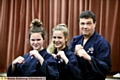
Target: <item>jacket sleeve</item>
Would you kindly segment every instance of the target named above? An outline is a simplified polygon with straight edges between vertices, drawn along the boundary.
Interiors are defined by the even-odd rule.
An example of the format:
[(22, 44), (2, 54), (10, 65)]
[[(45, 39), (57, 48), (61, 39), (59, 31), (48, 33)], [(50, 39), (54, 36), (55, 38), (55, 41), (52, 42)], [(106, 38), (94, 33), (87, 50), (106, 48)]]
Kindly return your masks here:
[(71, 79), (73, 76), (73, 79), (78, 80), (82, 80), (83, 78), (82, 79), (82, 74), (80, 68), (78, 67), (78, 63), (76, 58), (73, 52), (70, 51), (68, 54), (69, 56), (68, 55), (69, 61), (65, 68), (67, 71), (69, 75), (70, 77), (71, 75)]
[(92, 70), (97, 74), (101, 75), (105, 75), (109, 73), (111, 69), (112, 65), (111, 67), (110, 54), (110, 50), (111, 52), (110, 46), (107, 42), (103, 41), (104, 42), (99, 42), (101, 43), (97, 45), (98, 47), (97, 46), (95, 53), (96, 51), (95, 56), (91, 56), (92, 64)]
[(70, 43), (68, 47), (70, 51), (71, 50), (73, 53), (75, 49), (75, 44), (77, 40), (76, 36), (74, 37), (73, 38)]
[[(16, 76), (22, 76), (22, 73), (19, 67), (20, 67), (20, 64), (17, 63), (15, 66), (15, 68), (13, 72), (12, 69), (12, 64), (9, 65), (6, 72), (8, 77), (13, 76), (13, 77)], [(26, 58), (28, 55), (29, 54), (26, 54), (22, 57)]]
[(82, 80), (83, 79), (82, 76), (81, 70), (80, 70), (76, 64), (77, 63), (69, 62), (68, 63), (65, 68), (66, 68), (66, 69), (68, 72), (69, 75), (70, 73), (69, 77), (72, 76), (70, 77), (76, 80)]
[(82, 36), (74, 36), (70, 43), (68, 47), (70, 51), (71, 50), (73, 53), (75, 51), (75, 47), (78, 43), (78, 42), (81, 37)]
[(14, 76), (12, 77), (17, 76), (21, 76), (21, 71), (17, 68), (17, 64), (15, 65), (15, 69), (16, 70), (12, 71), (12, 64), (10, 64), (6, 72), (8, 77), (10, 77)]
[(37, 73), (38, 71), (37, 75), (38, 74), (42, 72), (45, 77), (46, 75), (47, 80), (57, 80), (59, 76), (58, 70), (57, 67), (57, 63), (53, 57), (52, 56), (48, 56), (48, 59), (46, 61), (45, 59), (42, 65), (39, 64), (41, 63), (38, 64), (36, 68), (37, 68)]

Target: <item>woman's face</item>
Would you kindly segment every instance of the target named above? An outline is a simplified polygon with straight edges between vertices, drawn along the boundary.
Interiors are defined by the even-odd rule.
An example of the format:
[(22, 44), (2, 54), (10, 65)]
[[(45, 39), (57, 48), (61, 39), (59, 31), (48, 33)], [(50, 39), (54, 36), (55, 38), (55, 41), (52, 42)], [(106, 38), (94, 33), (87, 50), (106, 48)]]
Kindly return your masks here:
[(44, 41), (42, 36), (41, 33), (31, 33), (30, 39), (30, 43), (31, 47), (35, 50), (39, 50), (38, 51), (42, 49), (43, 47), (43, 45)]
[(67, 37), (65, 37), (62, 31), (53, 31), (53, 33), (52, 40), (55, 47), (59, 50), (60, 50), (64, 48), (65, 48), (67, 39)]

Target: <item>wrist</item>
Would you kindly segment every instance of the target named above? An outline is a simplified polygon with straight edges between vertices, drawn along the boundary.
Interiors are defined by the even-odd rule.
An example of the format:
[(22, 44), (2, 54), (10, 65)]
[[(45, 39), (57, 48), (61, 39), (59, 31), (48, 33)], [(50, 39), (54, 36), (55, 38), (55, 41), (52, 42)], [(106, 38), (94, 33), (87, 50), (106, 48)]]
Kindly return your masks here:
[(92, 61), (91, 63), (91, 59), (90, 55), (88, 61), (91, 65)]
[(44, 61), (44, 60), (41, 56), (39, 59), (40, 64), (42, 65)]
[(69, 58), (65, 58), (64, 60), (66, 64), (67, 64), (69, 60), (67, 59)]

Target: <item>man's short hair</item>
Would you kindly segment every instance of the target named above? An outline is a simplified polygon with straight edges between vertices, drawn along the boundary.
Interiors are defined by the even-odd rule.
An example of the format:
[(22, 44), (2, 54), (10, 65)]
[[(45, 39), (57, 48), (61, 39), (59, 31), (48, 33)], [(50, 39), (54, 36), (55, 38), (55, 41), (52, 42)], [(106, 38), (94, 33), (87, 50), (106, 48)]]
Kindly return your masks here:
[(81, 13), (79, 17), (79, 19), (80, 21), (80, 18), (84, 18), (89, 19), (87, 18), (92, 18), (94, 23), (96, 22), (96, 17), (94, 13), (88, 10), (86, 10), (82, 12)]

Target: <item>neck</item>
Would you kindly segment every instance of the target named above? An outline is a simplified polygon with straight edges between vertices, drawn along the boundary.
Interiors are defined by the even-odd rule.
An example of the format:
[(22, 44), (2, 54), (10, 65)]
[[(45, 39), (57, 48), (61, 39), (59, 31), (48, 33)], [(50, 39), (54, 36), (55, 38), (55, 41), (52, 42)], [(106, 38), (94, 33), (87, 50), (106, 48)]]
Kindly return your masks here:
[(84, 38), (83, 43), (83, 47), (87, 41), (89, 38)]
[(40, 51), (44, 49), (42, 46), (38, 51)]
[(64, 45), (63, 47), (59, 48), (57, 48), (57, 52), (58, 52), (65, 48), (67, 46)]

